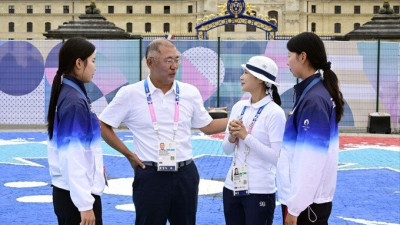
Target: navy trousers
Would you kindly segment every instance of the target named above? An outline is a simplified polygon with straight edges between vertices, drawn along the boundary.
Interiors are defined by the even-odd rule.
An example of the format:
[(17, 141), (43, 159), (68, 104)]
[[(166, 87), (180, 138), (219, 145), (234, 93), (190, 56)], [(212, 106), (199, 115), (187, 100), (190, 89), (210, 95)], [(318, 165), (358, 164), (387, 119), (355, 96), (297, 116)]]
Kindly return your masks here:
[[(326, 203), (318, 204), (314, 203), (309, 206), (311, 209), (310, 211), (308, 208), (301, 212), (297, 219), (297, 224), (300, 225), (328, 225), (328, 220), (331, 213), (332, 207), (332, 202), (328, 202)], [(287, 206), (286, 205), (282, 205), (281, 204), (283, 223), (286, 215)]]
[(245, 196), (233, 196), (233, 191), (230, 190), (224, 187), (223, 192), (223, 197), (224, 213), (225, 217), (226, 225), (272, 225), (274, 215), (275, 205), (275, 193), (271, 194), (252, 194)]
[(145, 169), (138, 168), (136, 172), (133, 184), (133, 200), (136, 210), (136, 225), (165, 225), (168, 220), (171, 225), (196, 225), (196, 216), (198, 196), (199, 175), (195, 163), (193, 162), (181, 168), (176, 172), (158, 172), (156, 167), (147, 165)]
[[(79, 225), (81, 221), (80, 213), (77, 207), (74, 205), (70, 196), (70, 191), (69, 191), (53, 186), (53, 202), (54, 210), (58, 220), (58, 225)], [(102, 225), (102, 211), (101, 200), (100, 196), (91, 194), (96, 199), (93, 205), (93, 209), (95, 216), (96, 221), (96, 225)]]

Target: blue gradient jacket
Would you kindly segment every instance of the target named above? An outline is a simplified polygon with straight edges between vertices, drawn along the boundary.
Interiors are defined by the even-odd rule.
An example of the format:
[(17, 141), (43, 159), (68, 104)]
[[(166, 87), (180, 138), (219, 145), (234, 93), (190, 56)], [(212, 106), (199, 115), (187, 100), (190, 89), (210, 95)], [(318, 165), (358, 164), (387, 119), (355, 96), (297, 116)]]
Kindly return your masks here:
[[(104, 189), (105, 183), (103, 172), (103, 164), (101, 144), (101, 138), (99, 122), (96, 115), (90, 109), (90, 101), (88, 97), (83, 83), (75, 78), (70, 76), (64, 76), (64, 80), (57, 103), (57, 107), (54, 124), (53, 137), (48, 144), (48, 158), (50, 173), (53, 185), (62, 189), (69, 190), (73, 202), (80, 212), (92, 209), (94, 201), (92, 194), (101, 195)], [(70, 80), (73, 85), (66, 84)]]
[(299, 99), (303, 91), (313, 80), (321, 77), (321, 73), (316, 73), (294, 87), (297, 98), (295, 105), (297, 105), (292, 115), (290, 115), (286, 123), (284, 136), (280, 156), (278, 160), (277, 171), (278, 200), (283, 204), (288, 206), (288, 212), (292, 215), (297, 216), (308, 207), (311, 203), (322, 203), (331, 202), (333, 198), (336, 185), (339, 143), (338, 134), (338, 125), (336, 122), (336, 114), (335, 105), (329, 93), (321, 80), (312, 87), (299, 102)]

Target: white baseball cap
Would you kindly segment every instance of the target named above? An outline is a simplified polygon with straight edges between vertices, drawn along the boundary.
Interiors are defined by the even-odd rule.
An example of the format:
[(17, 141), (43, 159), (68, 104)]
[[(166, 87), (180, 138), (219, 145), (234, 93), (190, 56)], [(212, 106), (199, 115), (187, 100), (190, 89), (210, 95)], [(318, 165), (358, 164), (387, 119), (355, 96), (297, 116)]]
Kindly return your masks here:
[(278, 67), (275, 62), (271, 59), (265, 56), (254, 56), (250, 58), (246, 64), (242, 64), (241, 67), (245, 70), (246, 70), (254, 76), (261, 80), (275, 85), (280, 85), (275, 82), (278, 72)]

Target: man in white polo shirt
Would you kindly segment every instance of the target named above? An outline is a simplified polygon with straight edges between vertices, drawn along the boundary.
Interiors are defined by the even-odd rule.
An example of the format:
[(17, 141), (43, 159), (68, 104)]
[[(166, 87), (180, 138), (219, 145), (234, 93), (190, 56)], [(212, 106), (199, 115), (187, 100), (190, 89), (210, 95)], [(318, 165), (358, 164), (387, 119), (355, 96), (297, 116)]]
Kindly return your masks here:
[[(102, 136), (108, 144), (126, 156), (135, 171), (135, 178), (133, 184), (133, 199), (136, 209), (136, 225), (165, 225), (168, 219), (171, 225), (194, 225), (196, 221), (199, 175), (195, 164), (192, 159), (191, 128), (198, 128), (207, 135), (224, 131), (227, 124), (227, 118), (221, 119), (212, 119), (204, 107), (202, 98), (197, 88), (189, 84), (183, 83), (175, 80), (176, 73), (180, 63), (180, 55), (173, 43), (165, 39), (157, 39), (150, 43), (146, 50), (147, 65), (150, 70), (150, 75), (144, 80), (121, 88), (113, 100), (100, 115)], [(131, 152), (115, 134), (112, 127), (117, 128), (123, 122), (133, 132), (134, 149), (135, 153)], [(160, 143), (164, 143), (167, 154), (159, 154)]]

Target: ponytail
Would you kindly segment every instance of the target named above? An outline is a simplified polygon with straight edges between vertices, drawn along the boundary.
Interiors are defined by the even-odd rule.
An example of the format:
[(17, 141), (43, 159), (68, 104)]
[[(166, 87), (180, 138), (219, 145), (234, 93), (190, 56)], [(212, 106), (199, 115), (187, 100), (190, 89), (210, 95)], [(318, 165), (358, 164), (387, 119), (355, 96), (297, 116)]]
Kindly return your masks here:
[(60, 93), (62, 84), (61, 85), (61, 80), (62, 72), (59, 70), (57, 70), (57, 72), (54, 78), (51, 90), (50, 102), (49, 103), (48, 114), (47, 118), (48, 126), (48, 131), (49, 139), (50, 141), (53, 137), (53, 132), (55, 116), (58, 98)]
[(343, 96), (339, 88), (337, 75), (331, 70), (331, 62), (327, 61), (327, 56), (324, 44), (320, 38), (314, 33), (310, 32), (304, 32), (291, 38), (287, 43), (287, 48), (290, 52), (294, 52), (298, 54), (305, 52), (309, 61), (314, 70), (323, 69), (323, 81), (324, 85), (330, 94), (336, 106), (336, 122), (340, 122), (344, 112), (344, 103)]
[(61, 47), (59, 53), (58, 65), (58, 69), (53, 81), (48, 111), (47, 121), (49, 140), (53, 139), (53, 133), (55, 117), (57, 104), (62, 84), (61, 80), (63, 74), (73, 75), (76, 61), (78, 58), (84, 61), (95, 51), (95, 46), (91, 43), (85, 39), (80, 37), (73, 37), (66, 41)]
[(330, 94), (336, 106), (336, 122), (339, 123), (344, 113), (344, 101), (342, 93), (339, 88), (338, 79), (335, 73), (329, 68), (324, 68), (327, 70), (324, 70), (323, 75), (323, 81), (324, 85)]
[(271, 88), (272, 90), (272, 94), (271, 98), (272, 97), (274, 102), (278, 105), (281, 106), (281, 99), (277, 89), (276, 85), (272, 84)]

